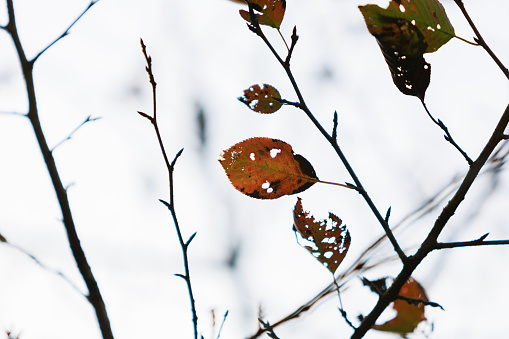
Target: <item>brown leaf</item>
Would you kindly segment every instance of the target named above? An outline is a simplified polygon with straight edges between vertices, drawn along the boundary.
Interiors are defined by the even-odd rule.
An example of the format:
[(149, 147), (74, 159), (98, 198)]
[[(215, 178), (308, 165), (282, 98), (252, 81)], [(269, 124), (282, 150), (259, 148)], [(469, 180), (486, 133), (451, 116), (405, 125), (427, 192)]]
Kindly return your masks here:
[(262, 137), (256, 137), (242, 141), (223, 151), (220, 156), (219, 160), (232, 184), (235, 188), (244, 194), (254, 198), (265, 199), (275, 199), (285, 195), (295, 194), (304, 191), (318, 181), (316, 174), (311, 164), (302, 156), (294, 153), (290, 145), (280, 140)]
[(256, 112), (263, 113), (273, 113), (280, 109), (282, 105), (282, 103), (274, 99), (275, 98), (280, 99), (281, 97), (277, 89), (270, 85), (266, 84), (260, 85), (254, 85), (244, 91), (244, 96), (237, 98), (245, 104), (252, 110)]
[[(409, 303), (408, 301), (399, 299), (394, 301), (393, 308), (396, 310), (397, 314), (394, 318), (381, 325), (374, 325), (373, 328), (382, 331), (386, 331), (398, 333), (403, 336), (414, 331), (418, 324), (422, 321), (426, 319), (424, 314), (425, 310), (425, 305), (422, 303)], [(415, 300), (429, 301), (422, 286), (416, 281), (410, 277), (400, 290), (399, 295)]]
[(317, 221), (309, 212), (303, 210), (301, 199), (299, 197), (293, 211), (294, 217), (294, 226), (297, 232), (305, 239), (310, 242), (313, 246), (304, 246), (312, 255), (329, 269), (333, 274), (345, 257), (350, 245), (351, 239), (350, 234), (345, 225), (342, 225), (342, 220), (332, 213), (329, 213), (329, 219)]
[[(255, 11), (255, 15), (257, 16), (259, 24), (268, 26), (279, 29), (280, 26), (284, 17), (285, 10), (286, 6), (286, 0), (247, 0), (246, 2), (250, 3)], [(243, 10), (239, 10), (240, 14), (246, 21), (251, 22), (250, 14), (249, 11)]]

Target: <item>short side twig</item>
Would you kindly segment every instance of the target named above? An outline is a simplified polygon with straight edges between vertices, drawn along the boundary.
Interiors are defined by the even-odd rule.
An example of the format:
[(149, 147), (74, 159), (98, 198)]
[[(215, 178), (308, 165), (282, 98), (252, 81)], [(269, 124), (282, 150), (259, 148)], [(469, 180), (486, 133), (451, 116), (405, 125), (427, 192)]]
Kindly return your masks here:
[(51, 152), (53, 152), (61, 145), (72, 138), (74, 134), (86, 124), (100, 119), (100, 117), (95, 118), (91, 118), (91, 116), (88, 116), (84, 121), (80, 123), (77, 127), (70, 132), (67, 137), (62, 140), (55, 145), (51, 150)]
[(152, 60), (146, 51), (146, 47), (142, 39), (140, 39), (143, 53), (147, 63), (146, 70), (149, 76), (149, 81), (152, 87), (153, 101), (153, 115), (151, 116), (143, 112), (137, 112), (143, 117), (149, 120), (153, 126), (157, 137), (160, 148), (162, 154), (167, 168), (169, 179), (169, 202), (160, 199), (159, 201), (167, 207), (171, 213), (174, 223), (182, 251), (184, 266), (184, 274), (174, 274), (186, 281), (191, 305), (192, 316), (194, 331), (194, 339), (198, 339), (198, 321), (191, 281), (188, 254), (188, 247), (196, 235), (196, 233), (192, 234), (187, 241), (184, 241), (178, 221), (175, 207), (174, 194), (174, 169), (177, 160), (183, 152), (183, 148), (176, 154), (172, 162), (170, 163), (166, 152), (158, 126), (157, 117), (156, 92), (156, 83), (152, 69)]
[(70, 29), (81, 19), (83, 15), (85, 15), (88, 10), (100, 0), (94, 0), (89, 3), (89, 4), (82, 12), (68, 27), (63, 33), (52, 42), (40, 51), (30, 62), (33, 63), (44, 53), (51, 47), (55, 44), (60, 40), (69, 34)]

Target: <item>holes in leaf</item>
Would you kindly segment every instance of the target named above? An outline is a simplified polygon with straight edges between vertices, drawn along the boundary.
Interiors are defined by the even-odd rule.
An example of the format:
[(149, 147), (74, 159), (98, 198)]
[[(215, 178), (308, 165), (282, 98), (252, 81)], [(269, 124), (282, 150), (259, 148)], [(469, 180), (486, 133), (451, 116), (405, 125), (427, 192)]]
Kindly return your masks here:
[(276, 148), (270, 150), (270, 154), (271, 158), (275, 158), (277, 155), (277, 154), (281, 153), (281, 149), (274, 149)]
[(255, 154), (253, 151), (251, 154), (250, 152), (250, 159), (253, 161), (255, 161), (255, 157), (256, 159)]
[(403, 14), (406, 10), (404, 6), (402, 5), (404, 4), (400, 4), (399, 9)]

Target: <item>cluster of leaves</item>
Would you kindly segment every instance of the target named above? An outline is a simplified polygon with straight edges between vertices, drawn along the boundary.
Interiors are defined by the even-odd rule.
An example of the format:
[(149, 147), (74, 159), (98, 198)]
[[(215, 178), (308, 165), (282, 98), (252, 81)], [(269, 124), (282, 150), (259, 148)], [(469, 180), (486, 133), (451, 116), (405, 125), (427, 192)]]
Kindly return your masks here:
[[(435, 52), (454, 36), (454, 30), (446, 15), (444, 8), (437, 0), (391, 0), (386, 10), (376, 5), (359, 6), (369, 31), (376, 39), (390, 70), (394, 83), (402, 93), (418, 97), (423, 102), (430, 81), (431, 67), (424, 59), (424, 53)], [(254, 137), (238, 143), (223, 151), (220, 156), (219, 160), (233, 186), (244, 195), (260, 199), (273, 199), (301, 192), (309, 188), (316, 182), (320, 182), (313, 167), (307, 159), (298, 154), (294, 154), (292, 147), (287, 143), (277, 139), (262, 137)], [(301, 198), (297, 198), (293, 213), (294, 217), (294, 229), (306, 243), (304, 247), (333, 274), (346, 256), (351, 242), (350, 233), (339, 217), (330, 212), (328, 219), (316, 220), (309, 211), (304, 211)], [(409, 278), (399, 293), (399, 298), (392, 304), (397, 313), (395, 318), (383, 324), (373, 326), (377, 330), (394, 332), (404, 335), (413, 331), (424, 318), (424, 307), (428, 300), (423, 288), (413, 278)], [(282, 0), (246, 0), (249, 10), (240, 10), (241, 17), (247, 21), (251, 30), (261, 36), (261, 25), (268, 26), (279, 30), (284, 17), (286, 2)], [(295, 104), (281, 98), (279, 91), (273, 86), (266, 84), (260, 85), (256, 84), (243, 91), (243, 96), (237, 98), (254, 112), (265, 114), (275, 113), (285, 104)], [(380, 295), (387, 289), (385, 278), (375, 282), (364, 281), (372, 291)], [(285, 63), (289, 68), (289, 59), (297, 38), (295, 28), (292, 37), (292, 47)], [(349, 187), (349, 185), (336, 184), (342, 186)]]

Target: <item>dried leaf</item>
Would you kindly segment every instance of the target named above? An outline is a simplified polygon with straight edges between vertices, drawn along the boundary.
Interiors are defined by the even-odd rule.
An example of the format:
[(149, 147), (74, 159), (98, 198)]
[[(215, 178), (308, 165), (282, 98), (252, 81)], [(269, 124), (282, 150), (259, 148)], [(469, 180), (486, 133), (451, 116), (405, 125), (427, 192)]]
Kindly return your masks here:
[[(246, 2), (251, 4), (253, 8), (258, 19), (258, 23), (261, 25), (266, 25), (275, 28), (279, 29), (281, 24), (284, 17), (285, 10), (286, 6), (286, 0), (248, 0)], [(250, 14), (249, 11), (243, 10), (239, 10), (240, 14), (246, 21), (251, 22)]]
[(302, 203), (299, 197), (293, 211), (294, 217), (294, 227), (303, 238), (310, 242), (313, 246), (304, 246), (312, 255), (329, 269), (333, 274), (345, 257), (350, 245), (351, 239), (350, 234), (345, 225), (342, 225), (342, 220), (330, 212), (328, 220), (321, 220), (317, 221), (308, 211), (303, 211)]
[[(424, 314), (425, 312), (425, 305), (422, 303), (411, 303), (405, 300), (394, 300), (393, 308), (396, 310), (397, 314), (394, 318), (381, 325), (374, 325), (373, 328), (378, 330), (398, 333), (403, 336), (414, 331), (420, 322), (426, 319)], [(410, 277), (401, 289), (399, 295), (415, 300), (428, 301), (425, 291), (419, 283)]]
[(263, 113), (273, 113), (280, 109), (282, 105), (282, 103), (274, 99), (275, 98), (280, 99), (281, 97), (277, 89), (270, 85), (266, 84), (260, 85), (254, 85), (244, 91), (244, 96), (237, 98), (242, 102), (247, 105), (250, 109), (256, 112)]
[(437, 0), (391, 0), (388, 7), (384, 9), (376, 5), (358, 6), (364, 17), (370, 33), (376, 37), (381, 34), (387, 29), (386, 25), (398, 19), (402, 19), (408, 22), (416, 28), (422, 35), (426, 47), (422, 53), (429, 53), (434, 52), (451, 39), (454, 35), (454, 29), (446, 14), (445, 10), (441, 3)]
[(254, 198), (265, 199), (275, 199), (285, 195), (295, 194), (304, 191), (318, 181), (316, 174), (312, 166), (305, 158), (298, 154), (294, 154), (292, 147), (288, 144), (280, 140), (262, 137), (256, 137), (242, 141), (223, 151), (220, 156), (219, 160), (232, 184), (235, 188), (244, 194)]
[(442, 5), (436, 0), (392, 0), (386, 10), (376, 5), (359, 6), (367, 25), (369, 32), (376, 38), (391, 72), (393, 82), (403, 94), (415, 96), (424, 101), (425, 93), (430, 81), (431, 65), (425, 61), (423, 54), (433, 52), (437, 50), (454, 36), (454, 30), (448, 18)]

